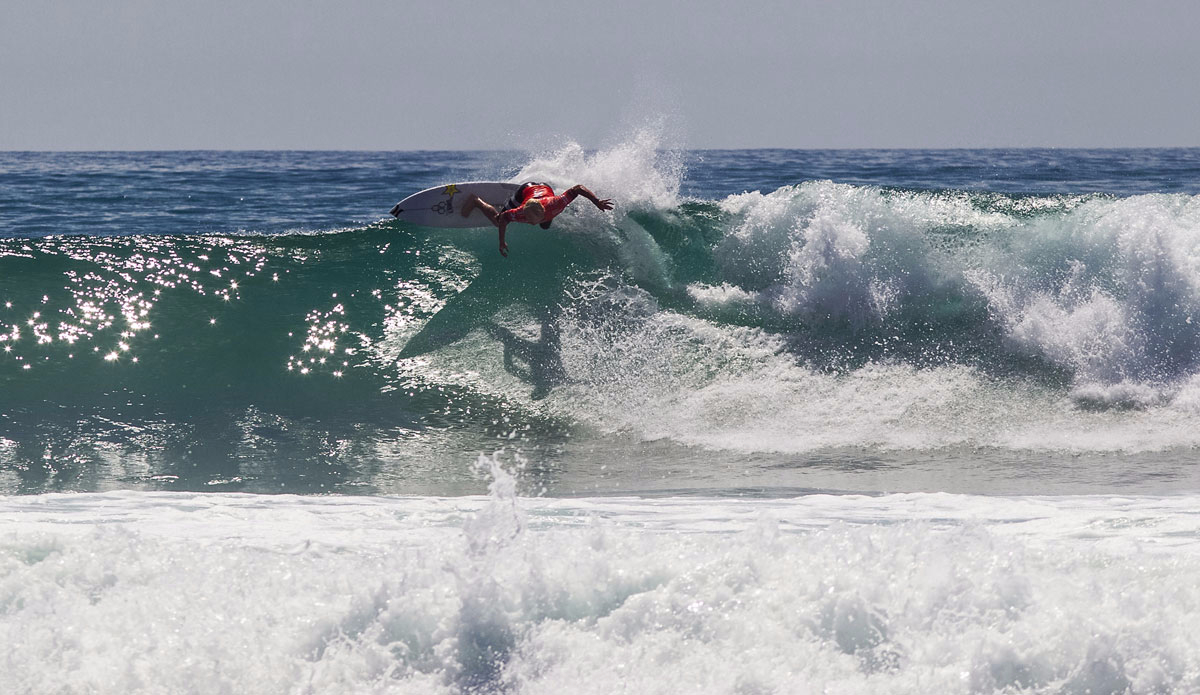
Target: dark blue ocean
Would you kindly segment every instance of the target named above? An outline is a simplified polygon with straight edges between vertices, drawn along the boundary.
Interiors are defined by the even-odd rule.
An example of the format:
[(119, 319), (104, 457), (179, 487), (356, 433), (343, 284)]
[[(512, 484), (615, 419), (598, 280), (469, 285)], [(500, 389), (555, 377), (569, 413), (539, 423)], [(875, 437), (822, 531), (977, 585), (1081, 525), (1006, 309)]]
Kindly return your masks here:
[[(0, 689), (5, 692), (738, 693), (1200, 693), (1200, 592), (1193, 581), (1200, 559), (1200, 150), (670, 151), (641, 136), (607, 149), (530, 152), (194, 152), (0, 153), (0, 643)], [(584, 184), (617, 206), (604, 213), (579, 199), (548, 229), (515, 225), (501, 258), (494, 229), (432, 230), (391, 219), (387, 211), (410, 192), (471, 179)]]
[[(74, 234), (104, 235), (280, 233), (354, 228), (376, 222), (403, 195), (450, 181), (515, 179), (538, 158), (530, 153), (450, 151), (388, 152), (189, 151), (185, 152), (0, 152), (0, 236), (17, 238)], [(1059, 150), (1047, 149), (988, 150), (709, 150), (663, 153), (667, 170), (655, 172), (649, 183), (686, 199), (714, 201), (749, 191), (767, 193), (812, 180), (924, 191), (993, 192), (1021, 197), (1100, 194), (1116, 196), (1162, 193), (1200, 194), (1200, 149)], [(645, 157), (641, 152), (625, 152), (635, 158)], [(631, 169), (630, 177), (648, 173)]]

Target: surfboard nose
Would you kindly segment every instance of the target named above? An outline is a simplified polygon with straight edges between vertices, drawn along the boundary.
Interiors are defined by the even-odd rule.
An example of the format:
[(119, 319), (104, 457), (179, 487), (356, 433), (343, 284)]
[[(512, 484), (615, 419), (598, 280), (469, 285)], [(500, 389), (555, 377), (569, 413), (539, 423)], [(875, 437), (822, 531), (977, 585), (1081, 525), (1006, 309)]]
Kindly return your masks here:
[(395, 217), (398, 217), (403, 210), (400, 206), (400, 204), (396, 204), (390, 211), (390, 214)]

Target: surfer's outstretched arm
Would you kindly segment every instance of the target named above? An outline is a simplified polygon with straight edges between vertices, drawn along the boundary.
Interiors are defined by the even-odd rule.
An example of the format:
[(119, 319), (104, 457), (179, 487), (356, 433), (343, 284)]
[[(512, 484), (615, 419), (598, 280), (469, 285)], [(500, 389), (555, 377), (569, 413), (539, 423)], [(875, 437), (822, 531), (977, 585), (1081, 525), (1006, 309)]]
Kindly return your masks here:
[(602, 210), (610, 210), (614, 207), (610, 199), (600, 199), (585, 186), (577, 184), (570, 189), (568, 189), (568, 193), (572, 193), (575, 195), (580, 195), (588, 199), (598, 208)]

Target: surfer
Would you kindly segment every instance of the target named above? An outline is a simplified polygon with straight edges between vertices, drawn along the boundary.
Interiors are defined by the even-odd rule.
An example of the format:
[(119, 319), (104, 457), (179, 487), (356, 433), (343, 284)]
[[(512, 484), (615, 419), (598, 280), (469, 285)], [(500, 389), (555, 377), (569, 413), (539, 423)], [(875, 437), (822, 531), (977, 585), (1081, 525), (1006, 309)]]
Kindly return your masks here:
[(611, 210), (613, 205), (610, 199), (600, 199), (587, 188), (577, 184), (558, 196), (548, 184), (530, 182), (522, 185), (501, 211), (472, 193), (461, 207), (461, 216), (466, 217), (477, 207), (499, 229), (499, 251), (503, 256), (507, 256), (507, 246), (505, 242), (506, 228), (509, 223), (516, 222), (538, 224), (544, 229), (549, 228), (553, 218), (563, 211), (576, 197), (582, 196), (588, 199), (600, 210)]

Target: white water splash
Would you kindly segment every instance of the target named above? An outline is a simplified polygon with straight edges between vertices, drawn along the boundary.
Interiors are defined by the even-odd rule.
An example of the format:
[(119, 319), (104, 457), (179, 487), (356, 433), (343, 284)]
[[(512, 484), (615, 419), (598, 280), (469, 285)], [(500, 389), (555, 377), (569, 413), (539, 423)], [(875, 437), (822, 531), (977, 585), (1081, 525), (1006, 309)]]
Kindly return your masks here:
[(945, 495), (815, 496), (789, 500), (639, 499), (522, 500), (527, 526), (516, 538), (490, 547), (496, 561), (483, 574), (462, 526), (502, 498), (371, 498), (111, 493), (0, 499), (0, 640), (0, 686), (5, 692), (196, 693), (250, 692), (513, 693), (835, 692), (857, 694), (1059, 692), (1115, 695), (1130, 691), (1183, 695), (1200, 689), (1199, 594), (1192, 578), (1200, 568), (1194, 498), (1012, 498)]

